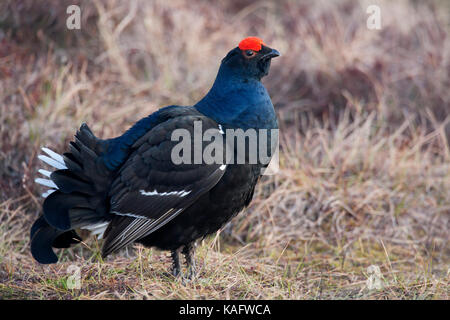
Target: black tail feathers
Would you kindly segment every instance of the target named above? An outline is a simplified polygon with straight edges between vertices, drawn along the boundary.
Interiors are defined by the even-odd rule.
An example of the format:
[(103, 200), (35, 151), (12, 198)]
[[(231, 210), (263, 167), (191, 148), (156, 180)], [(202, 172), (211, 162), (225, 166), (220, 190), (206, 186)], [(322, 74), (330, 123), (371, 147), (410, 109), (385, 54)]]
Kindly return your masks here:
[(41, 263), (56, 263), (58, 259), (51, 248), (68, 248), (71, 244), (78, 243), (81, 239), (73, 229), (93, 226), (107, 221), (109, 206), (106, 200), (108, 187), (111, 181), (111, 174), (103, 164), (99, 156), (103, 149), (102, 140), (96, 138), (87, 125), (83, 124), (77, 132), (74, 141), (70, 142), (70, 152), (65, 153), (61, 156), (46, 148), (42, 149), (51, 157), (43, 156), (38, 157), (58, 170), (51, 172), (44, 170), (38, 171), (51, 179), (36, 179), (36, 182), (52, 188), (42, 195), (46, 198), (43, 204), (43, 216), (36, 220), (31, 230), (31, 250), (34, 258)]
[(59, 260), (52, 249), (53, 248), (67, 248), (71, 246), (71, 244), (76, 244), (82, 240), (74, 230), (64, 231), (59, 230), (49, 225), (42, 215), (34, 223), (31, 229), (30, 235), (31, 241), (31, 252), (34, 259), (43, 264), (48, 264), (55, 263)]

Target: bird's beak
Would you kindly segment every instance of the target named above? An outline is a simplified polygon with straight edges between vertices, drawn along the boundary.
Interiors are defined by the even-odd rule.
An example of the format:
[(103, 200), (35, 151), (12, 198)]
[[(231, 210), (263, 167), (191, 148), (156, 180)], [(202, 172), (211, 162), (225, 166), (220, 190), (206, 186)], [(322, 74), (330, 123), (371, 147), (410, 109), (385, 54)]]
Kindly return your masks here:
[(262, 60), (263, 58), (264, 60), (273, 58), (277, 57), (281, 55), (278, 50), (274, 49), (271, 49), (271, 51), (267, 53), (262, 56)]

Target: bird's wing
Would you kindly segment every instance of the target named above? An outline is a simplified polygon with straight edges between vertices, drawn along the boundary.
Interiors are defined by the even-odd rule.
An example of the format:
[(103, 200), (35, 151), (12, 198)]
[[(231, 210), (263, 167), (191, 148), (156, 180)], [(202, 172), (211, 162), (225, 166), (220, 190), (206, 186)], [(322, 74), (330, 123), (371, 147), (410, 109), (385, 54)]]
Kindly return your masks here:
[[(103, 252), (104, 256), (150, 234), (164, 225), (190, 206), (203, 194), (216, 185), (225, 172), (225, 165), (220, 163), (216, 164), (194, 164), (191, 156), (191, 164), (175, 164), (171, 157), (173, 149), (180, 141), (172, 141), (172, 132), (176, 129), (183, 129), (189, 132), (190, 137), (194, 138), (194, 121), (201, 121), (203, 130), (209, 129), (216, 130), (218, 135), (222, 134), (217, 123), (211, 119), (200, 114), (179, 116), (156, 126), (132, 145), (135, 150), (124, 163), (110, 189), (111, 207), (111, 213), (115, 215), (108, 227), (105, 234), (105, 242), (103, 246)], [(188, 140), (193, 154), (194, 154), (194, 141)], [(200, 141), (201, 145), (205, 146), (205, 142)]]

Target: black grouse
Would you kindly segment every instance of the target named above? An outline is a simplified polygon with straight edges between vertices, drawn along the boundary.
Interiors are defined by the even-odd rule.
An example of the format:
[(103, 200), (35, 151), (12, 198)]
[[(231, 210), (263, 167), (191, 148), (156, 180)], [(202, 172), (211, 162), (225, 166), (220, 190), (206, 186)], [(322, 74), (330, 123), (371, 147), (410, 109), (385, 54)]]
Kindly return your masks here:
[[(244, 161), (237, 161), (237, 146), (218, 148), (211, 154), (221, 159), (214, 162), (195, 159), (198, 148), (207, 148), (207, 139), (202, 139), (199, 147), (194, 140), (199, 124), (203, 133), (209, 130), (223, 137), (227, 144), (229, 132), (247, 132), (254, 129), (257, 134), (258, 152), (261, 145), (263, 130), (271, 131), (264, 138), (271, 137), (271, 132), (278, 130), (277, 120), (271, 100), (260, 79), (268, 74), (271, 58), (279, 56), (279, 52), (266, 46), (260, 38), (250, 37), (241, 41), (238, 47), (231, 50), (222, 61), (213, 86), (203, 99), (193, 106), (167, 106), (140, 120), (121, 136), (105, 140), (97, 138), (85, 123), (78, 130), (66, 153), (60, 155), (46, 148), (41, 149), (48, 155), (39, 155), (40, 159), (57, 170), (51, 172), (47, 170), (38, 171), (48, 178), (39, 178), (35, 181), (50, 188), (44, 195), (43, 214), (36, 220), (31, 229), (31, 251), (34, 258), (42, 264), (56, 263), (58, 259), (52, 248), (67, 248), (82, 241), (75, 229), (87, 229), (104, 238), (102, 253), (103, 258), (133, 242), (173, 252), (173, 275), (178, 276), (181, 272), (179, 257), (180, 251), (185, 255), (190, 277), (194, 274), (193, 246), (196, 240), (215, 232), (251, 202), (257, 180), (268, 163), (248, 161), (251, 157), (251, 136), (246, 136)], [(178, 129), (193, 136), (179, 154), (184, 161), (174, 161), (175, 149), (180, 147), (180, 139), (176, 140), (173, 134)], [(273, 144), (267, 141), (269, 158), (272, 156)], [(194, 155), (187, 154), (190, 149)]]

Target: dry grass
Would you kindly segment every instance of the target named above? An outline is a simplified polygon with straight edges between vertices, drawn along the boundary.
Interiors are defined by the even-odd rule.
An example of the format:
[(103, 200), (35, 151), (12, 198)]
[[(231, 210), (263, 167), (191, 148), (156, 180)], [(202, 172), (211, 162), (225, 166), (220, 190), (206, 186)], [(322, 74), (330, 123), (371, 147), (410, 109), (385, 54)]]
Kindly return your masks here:
[[(0, 3), (0, 298), (13, 299), (213, 299), (217, 298), (258, 299), (449, 299), (450, 155), (449, 145), (450, 73), (449, 7), (447, 2), (379, 1), (382, 12), (382, 31), (371, 31), (366, 28), (366, 1), (321, 1), (302, 4), (294, 1), (224, 1), (213, 4), (202, 1), (139, 1), (135, 4), (123, 1), (18, 1)], [(37, 166), (36, 155), (41, 144), (62, 151), (81, 121), (86, 121), (100, 137), (111, 137), (119, 134), (138, 119), (167, 104), (192, 104), (206, 92), (213, 81), (220, 59), (245, 35), (257, 35), (284, 54), (273, 62), (270, 76), (265, 80), (282, 124), (281, 169), (277, 175), (265, 177), (259, 185), (251, 206), (220, 234), (204, 240), (198, 247), (199, 279), (188, 283), (166, 276), (170, 261), (167, 253), (136, 247), (102, 261), (99, 257), (99, 243), (92, 239), (74, 249), (60, 251), (61, 263), (50, 266), (40, 266), (30, 257), (28, 231), (40, 208), (39, 190), (33, 183)], [(74, 2), (82, 5), (82, 31), (70, 31), (65, 28), (65, 7)], [(73, 264), (81, 267), (82, 289), (73, 291), (67, 287), (68, 267)], [(368, 289), (368, 268), (372, 265), (380, 266), (382, 289)]]

